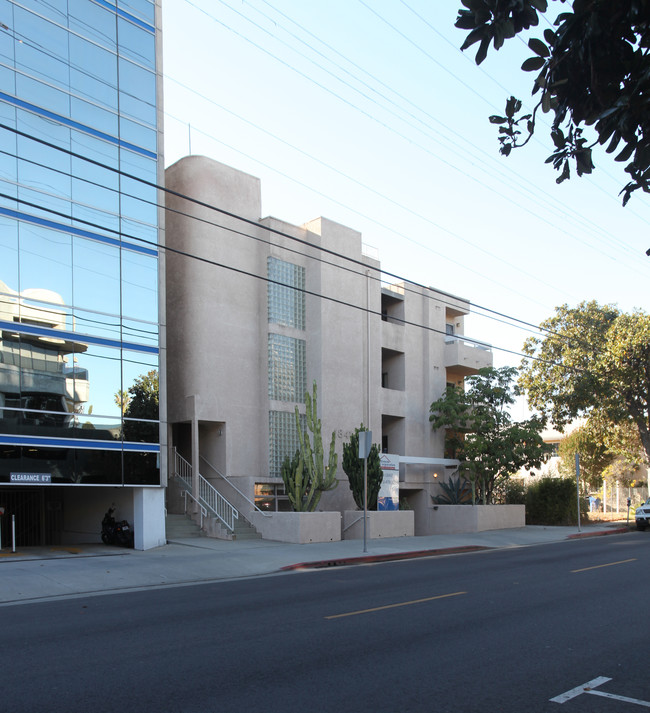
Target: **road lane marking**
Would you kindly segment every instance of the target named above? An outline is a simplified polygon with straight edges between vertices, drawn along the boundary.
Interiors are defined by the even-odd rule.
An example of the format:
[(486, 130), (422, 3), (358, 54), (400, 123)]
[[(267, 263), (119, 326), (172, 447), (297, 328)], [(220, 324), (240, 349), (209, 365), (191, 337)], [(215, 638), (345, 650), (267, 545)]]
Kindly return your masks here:
[(361, 610), (323, 617), (326, 619), (335, 619), (374, 612), (394, 608), (406, 606), (425, 602), (467, 594), (464, 590), (460, 592), (450, 593), (431, 597), (392, 604)]
[(635, 704), (643, 707), (650, 708), (650, 702), (640, 700), (623, 696), (613, 694), (601, 691), (591, 690), (593, 691), (586, 691), (586, 693), (623, 702)]
[(607, 567), (630, 562), (636, 561), (636, 558), (632, 558), (625, 560), (614, 562), (593, 566), (580, 569), (572, 570), (571, 573), (577, 573), (591, 570), (600, 568)]
[(562, 704), (586, 692), (611, 680), (611, 678), (603, 677), (601, 676), (555, 697), (550, 699), (550, 701)]
[(582, 685), (550, 699), (550, 701), (562, 704), (584, 693), (622, 702), (638, 705), (643, 707), (650, 708), (650, 702), (596, 690), (597, 687), (613, 679), (606, 677), (599, 677)]

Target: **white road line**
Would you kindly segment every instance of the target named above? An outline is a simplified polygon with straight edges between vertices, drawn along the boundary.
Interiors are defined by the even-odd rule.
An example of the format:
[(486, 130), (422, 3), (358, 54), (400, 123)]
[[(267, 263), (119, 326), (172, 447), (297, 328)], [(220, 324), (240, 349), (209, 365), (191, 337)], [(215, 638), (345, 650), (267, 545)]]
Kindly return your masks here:
[(617, 695), (600, 691), (590, 690), (592, 691), (584, 691), (587, 693), (623, 702), (635, 704), (643, 707), (650, 708), (650, 702), (643, 701), (641, 700)]
[(645, 701), (596, 690), (597, 687), (613, 679), (605, 677), (599, 677), (566, 692), (550, 699), (550, 701), (562, 704), (584, 693), (622, 702), (629, 703), (645, 707), (650, 709), (650, 702)]
[(586, 692), (611, 680), (611, 678), (603, 677), (599, 677), (566, 692), (550, 699), (551, 702), (564, 703)]

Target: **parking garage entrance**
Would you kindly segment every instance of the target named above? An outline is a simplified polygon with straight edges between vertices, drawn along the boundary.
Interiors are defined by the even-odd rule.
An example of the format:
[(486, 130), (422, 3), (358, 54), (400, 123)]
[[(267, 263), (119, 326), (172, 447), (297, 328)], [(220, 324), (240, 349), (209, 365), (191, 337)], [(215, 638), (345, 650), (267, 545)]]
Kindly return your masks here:
[(4, 488), (0, 487), (0, 510), (4, 509), (4, 513), (0, 518), (0, 531), (2, 548), (12, 547), (12, 521), (15, 522), (15, 547), (46, 546), (60, 544), (63, 521), (63, 509), (62, 494), (54, 488), (42, 487), (25, 487), (13, 486)]

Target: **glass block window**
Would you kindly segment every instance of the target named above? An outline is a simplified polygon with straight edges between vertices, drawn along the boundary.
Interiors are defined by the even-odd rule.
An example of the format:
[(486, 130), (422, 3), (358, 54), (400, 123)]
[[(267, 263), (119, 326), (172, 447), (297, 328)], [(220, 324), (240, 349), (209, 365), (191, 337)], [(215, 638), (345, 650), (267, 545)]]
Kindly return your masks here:
[[(281, 477), (281, 467), (286, 456), (292, 457), (299, 448), (299, 441), (294, 412), (269, 411), (269, 473), (271, 477)], [(300, 414), (300, 427), (304, 431), (306, 424), (305, 416)]]
[(274, 400), (294, 402), (304, 402), (304, 396), (306, 388), (306, 341), (276, 334), (270, 333), (268, 337), (268, 364), (269, 398)]
[(268, 257), (268, 266), (268, 322), (303, 330), (305, 329), (305, 296), (303, 291), (305, 287), (305, 268), (276, 258)]

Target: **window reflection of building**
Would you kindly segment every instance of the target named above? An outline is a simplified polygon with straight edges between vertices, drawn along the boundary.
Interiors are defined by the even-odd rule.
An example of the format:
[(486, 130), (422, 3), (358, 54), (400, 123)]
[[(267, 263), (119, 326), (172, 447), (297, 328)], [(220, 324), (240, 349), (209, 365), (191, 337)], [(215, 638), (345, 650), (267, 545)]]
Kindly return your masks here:
[(283, 485), (279, 485), (266, 483), (255, 483), (255, 495), (254, 499), (256, 507), (265, 512), (288, 512), (292, 510), (292, 507), (287, 496)]
[(114, 394), (128, 390), (140, 375), (159, 369), (159, 234), (156, 184), (163, 182), (157, 100), (161, 86), (156, 25), (161, 2), (145, 0), (123, 4), (90, 2), (60, 3), (32, 0), (28, 3), (7, 3), (2, 17), (4, 70), (0, 99), (1, 123), (22, 133), (0, 128), (1, 143), (6, 155), (0, 162), (0, 242), (0, 484), (9, 483), (12, 472), (50, 473), (53, 484), (160, 485), (159, 418), (135, 421), (132, 443), (125, 439), (123, 416)]
[(61, 296), (48, 290), (28, 289), (19, 294), (0, 280), (0, 319), (4, 324), (29, 325), (50, 330), (50, 335), (20, 333), (6, 328), (0, 330), (0, 405), (2, 409), (2, 421), (42, 431), (42, 428), (74, 426), (73, 414), (81, 412), (89, 396), (88, 371), (68, 365), (70, 358), (75, 359), (74, 355), (86, 351), (87, 344), (52, 335), (66, 328), (66, 314)]

